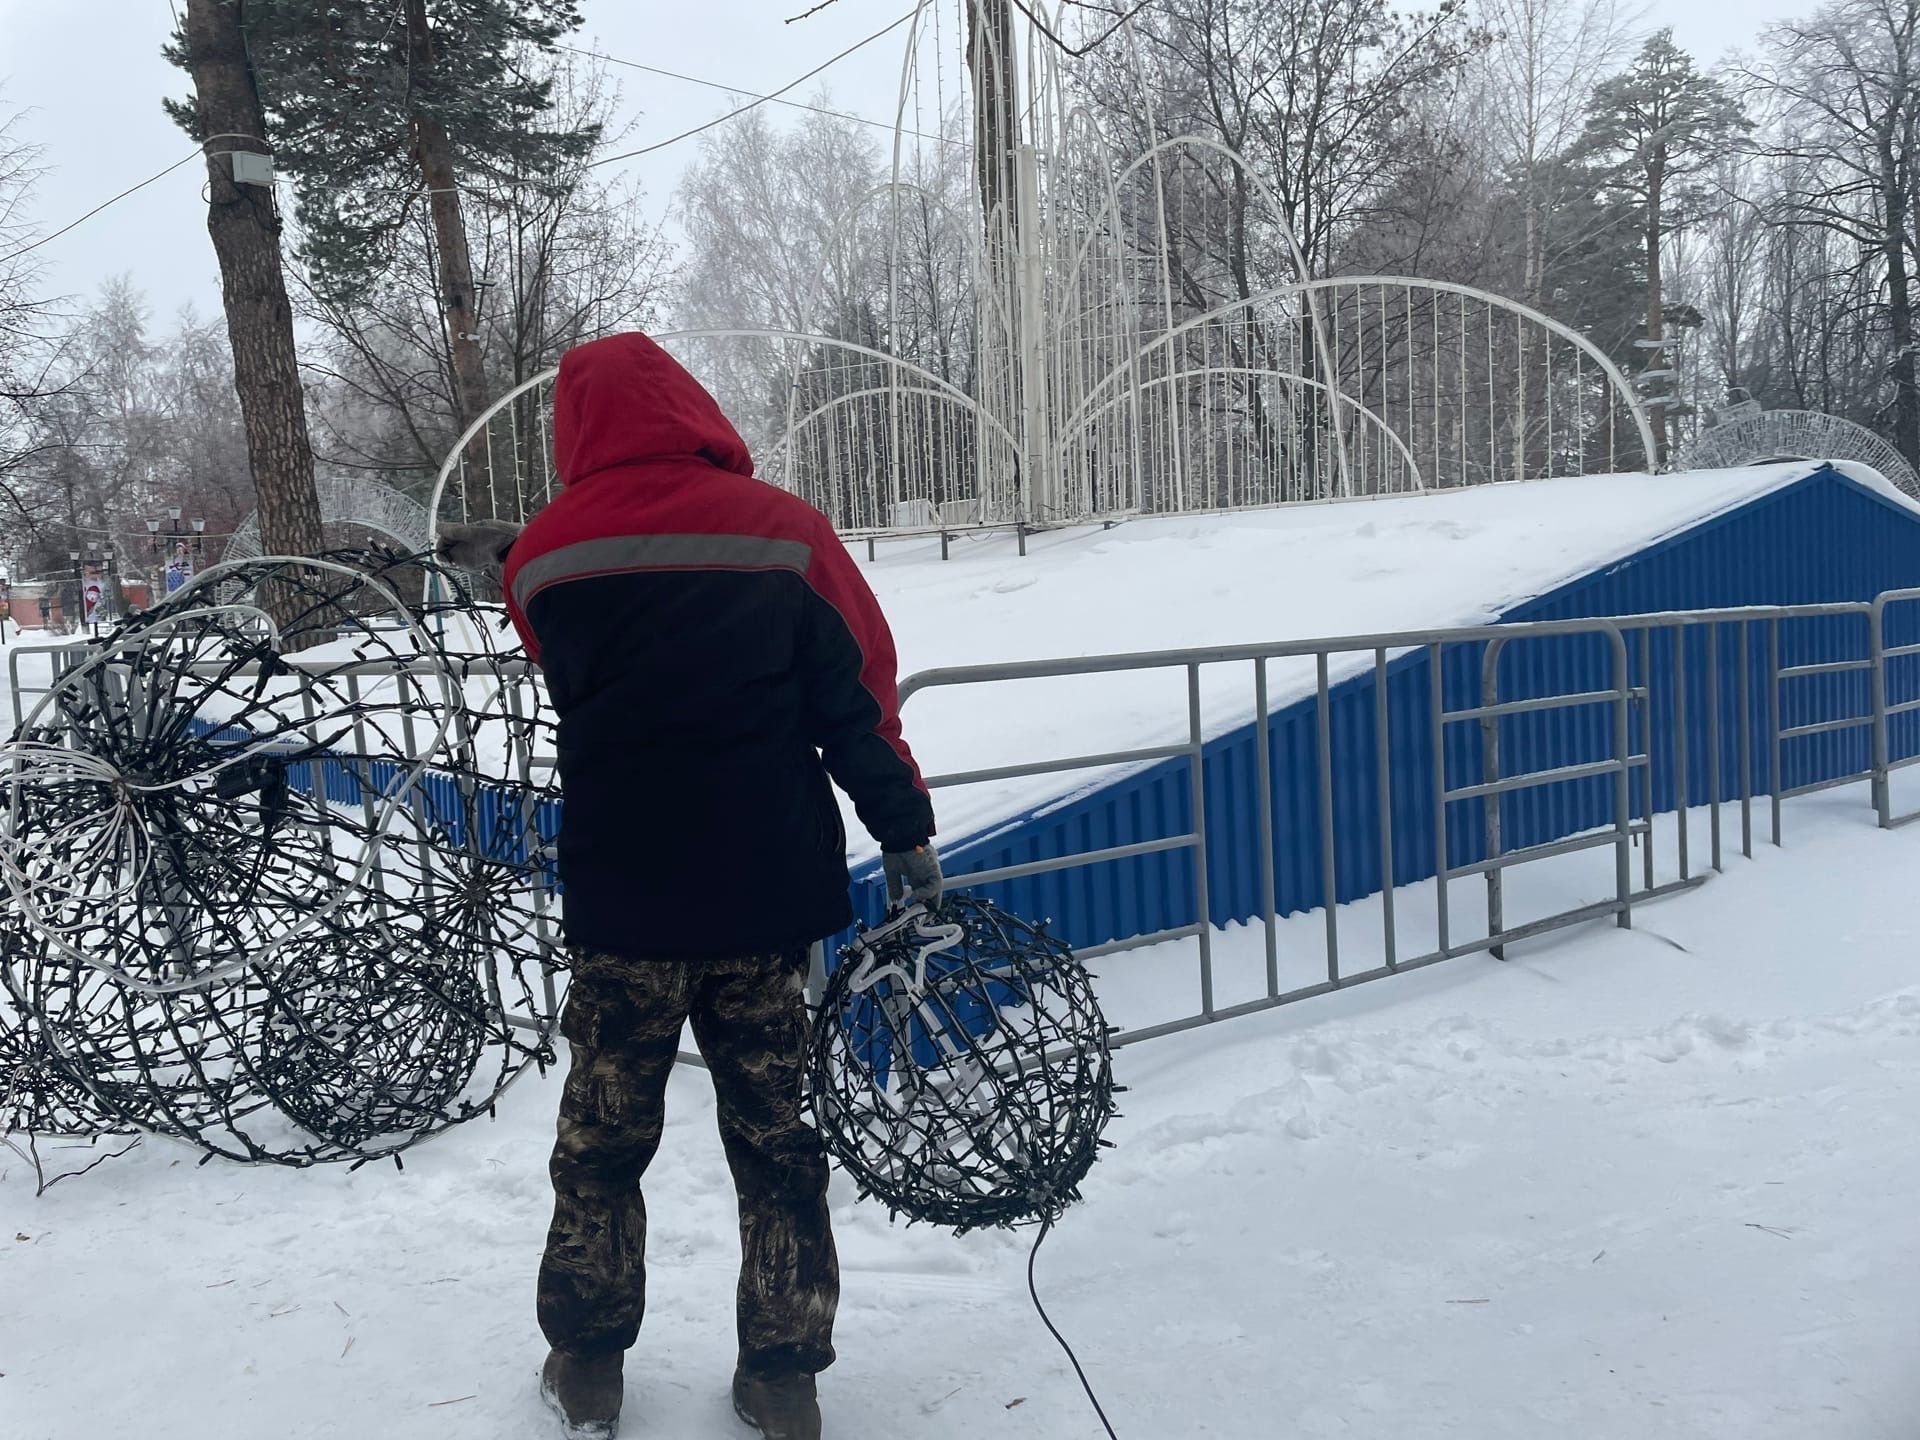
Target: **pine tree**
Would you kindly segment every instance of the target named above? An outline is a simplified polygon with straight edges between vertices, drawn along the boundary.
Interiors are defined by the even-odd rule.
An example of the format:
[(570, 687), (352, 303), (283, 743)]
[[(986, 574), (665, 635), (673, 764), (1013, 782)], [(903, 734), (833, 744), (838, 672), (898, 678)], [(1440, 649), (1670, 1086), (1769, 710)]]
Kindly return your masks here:
[(189, 0), (168, 57), (192, 75), (195, 94), (192, 102), (168, 102), (169, 114), (208, 149), (208, 228), (219, 260), (237, 392), (244, 421), (263, 543), (269, 554), (312, 555), (322, 546), (321, 516), (315, 488), (313, 460), (281, 257), (281, 219), (270, 187), (236, 182), (234, 155), (265, 149), (268, 127), (262, 113), (257, 72), (248, 53), (245, 0)]
[(349, 305), (388, 269), (408, 224), (424, 209), (431, 227), (452, 392), (462, 426), (482, 412), (490, 396), (477, 324), (479, 303), (462, 209), (462, 190), (477, 179), (560, 186), (597, 144), (599, 129), (565, 130), (542, 127), (553, 104), (550, 81), (528, 77), (528, 52), (549, 52), (580, 23), (576, 0), (385, 0), (378, 4), (314, 4), (312, 0), (245, 0), (246, 31), (277, 167), (294, 182), (303, 259), (316, 290), (329, 299)]
[[(1670, 28), (1650, 36), (1627, 70), (1595, 87), (1577, 155), (1594, 168), (1605, 190), (1633, 202), (1640, 214), (1646, 279), (1645, 374), (1672, 368), (1671, 346), (1663, 347), (1672, 310), (1663, 291), (1662, 246), (1668, 234), (1695, 219), (1705, 198), (1699, 177), (1751, 126), (1736, 99), (1721, 81), (1701, 73), (1686, 52), (1674, 45)], [(1656, 466), (1666, 463), (1670, 429), (1667, 404), (1655, 417)]]

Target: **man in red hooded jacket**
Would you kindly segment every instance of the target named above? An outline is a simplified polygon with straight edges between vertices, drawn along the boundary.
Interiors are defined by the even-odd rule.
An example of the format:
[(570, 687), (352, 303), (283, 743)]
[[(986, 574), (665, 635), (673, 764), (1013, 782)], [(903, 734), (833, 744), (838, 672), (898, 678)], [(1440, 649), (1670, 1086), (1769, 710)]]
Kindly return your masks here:
[(823, 514), (754, 477), (747, 449), (710, 394), (648, 337), (626, 333), (581, 346), (563, 357), (555, 390), (554, 445), (563, 491), (521, 531), (454, 533), (441, 552), (458, 561), (505, 547), (506, 604), (531, 658), (542, 668), (556, 712), (563, 812), (558, 859), (572, 975), (561, 1028), (572, 1049), (550, 1169), (557, 1203), (538, 1285), (538, 1318), (551, 1345), (541, 1389), (575, 1436), (613, 1436), (619, 1418), (623, 1354), (636, 1340), (644, 1303), (645, 1212), (639, 1181), (661, 1138), (665, 1087), (687, 1021), (715, 1083), (719, 1129), (738, 1193), (742, 1249), (734, 1403), (742, 1417), (776, 1440), (820, 1435), (814, 1375), (830, 1363), (839, 1278), (827, 1211), (827, 1158), (803, 1115), (804, 985), (809, 945), (851, 923), (844, 831), (829, 779), (845, 790), (883, 852), (892, 896), (937, 902), (941, 886), (928, 793), (900, 731), (894, 645), (877, 603)]

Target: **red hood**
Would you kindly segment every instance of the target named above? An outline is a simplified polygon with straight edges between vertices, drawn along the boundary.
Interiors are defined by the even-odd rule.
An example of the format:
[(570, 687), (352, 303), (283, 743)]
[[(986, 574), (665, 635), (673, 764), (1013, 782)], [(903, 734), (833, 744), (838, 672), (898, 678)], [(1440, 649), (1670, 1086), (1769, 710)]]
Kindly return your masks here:
[(570, 350), (562, 357), (554, 395), (554, 444), (557, 469), (563, 484), (570, 484), (610, 468), (668, 457), (697, 457), (742, 476), (752, 476), (752, 461), (746, 446), (711, 395), (676, 360), (647, 336), (634, 332), (605, 337)]

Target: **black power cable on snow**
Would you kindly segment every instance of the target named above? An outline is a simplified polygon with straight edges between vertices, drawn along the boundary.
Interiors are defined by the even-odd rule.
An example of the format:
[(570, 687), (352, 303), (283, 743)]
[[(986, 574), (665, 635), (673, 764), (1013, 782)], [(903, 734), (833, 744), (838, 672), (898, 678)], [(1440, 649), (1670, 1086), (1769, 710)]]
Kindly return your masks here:
[(1027, 1267), (1029, 1292), (1037, 1314), (1069, 1360), (1108, 1437), (1112, 1440), (1117, 1440), (1117, 1435), (1072, 1347), (1049, 1317), (1039, 1297), (1035, 1280), (1035, 1266), (1040, 1248), (1053, 1227), (1053, 1219), (1043, 1220), (1030, 1254)]

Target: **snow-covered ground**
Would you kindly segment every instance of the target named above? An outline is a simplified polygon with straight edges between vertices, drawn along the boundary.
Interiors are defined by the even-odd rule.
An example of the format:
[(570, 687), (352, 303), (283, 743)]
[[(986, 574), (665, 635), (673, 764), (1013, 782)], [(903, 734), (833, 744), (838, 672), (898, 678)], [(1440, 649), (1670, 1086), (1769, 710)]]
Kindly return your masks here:
[[(1920, 830), (1879, 834), (1852, 790), (1790, 805), (1787, 849), (1740, 860), (1700, 891), (1641, 909), (1633, 932), (1597, 926), (1516, 947), (1509, 962), (1470, 958), (1120, 1053), (1127, 1104), (1113, 1151), (1039, 1259), (1040, 1286), (1125, 1437), (1287, 1437), (1842, 1440), (1913, 1436), (1920, 1399), (1920, 1147), (1920, 914), (1911, 901)], [(153, 1143), (36, 1198), (21, 1164), (0, 1155), (0, 1435), (16, 1440), (91, 1440), (98, 1435), (516, 1440), (552, 1433), (532, 1389), (540, 1356), (531, 1285), (549, 1204), (543, 1167), (558, 1083), (550, 1076), (509, 1091), (499, 1114), (412, 1152), (405, 1170), (249, 1171)], [(836, 1180), (845, 1284), (839, 1363), (822, 1381), (830, 1436), (1087, 1437), (1098, 1431), (1069, 1370), (1026, 1304), (1024, 1236), (895, 1229)], [(650, 1178), (651, 1315), (628, 1369), (628, 1435), (693, 1440), (742, 1434), (726, 1406), (736, 1234), (706, 1078), (688, 1069), (674, 1078), (667, 1138)], [(1191, 980), (1190, 947), (1107, 962), (1128, 994)], [(1522, 888), (1533, 907), (1584, 898), (1595, 872), (1536, 866)], [(1257, 929), (1223, 937), (1223, 969), (1259, 967)], [(1289, 953), (1318, 946), (1318, 915), (1285, 926)]]

